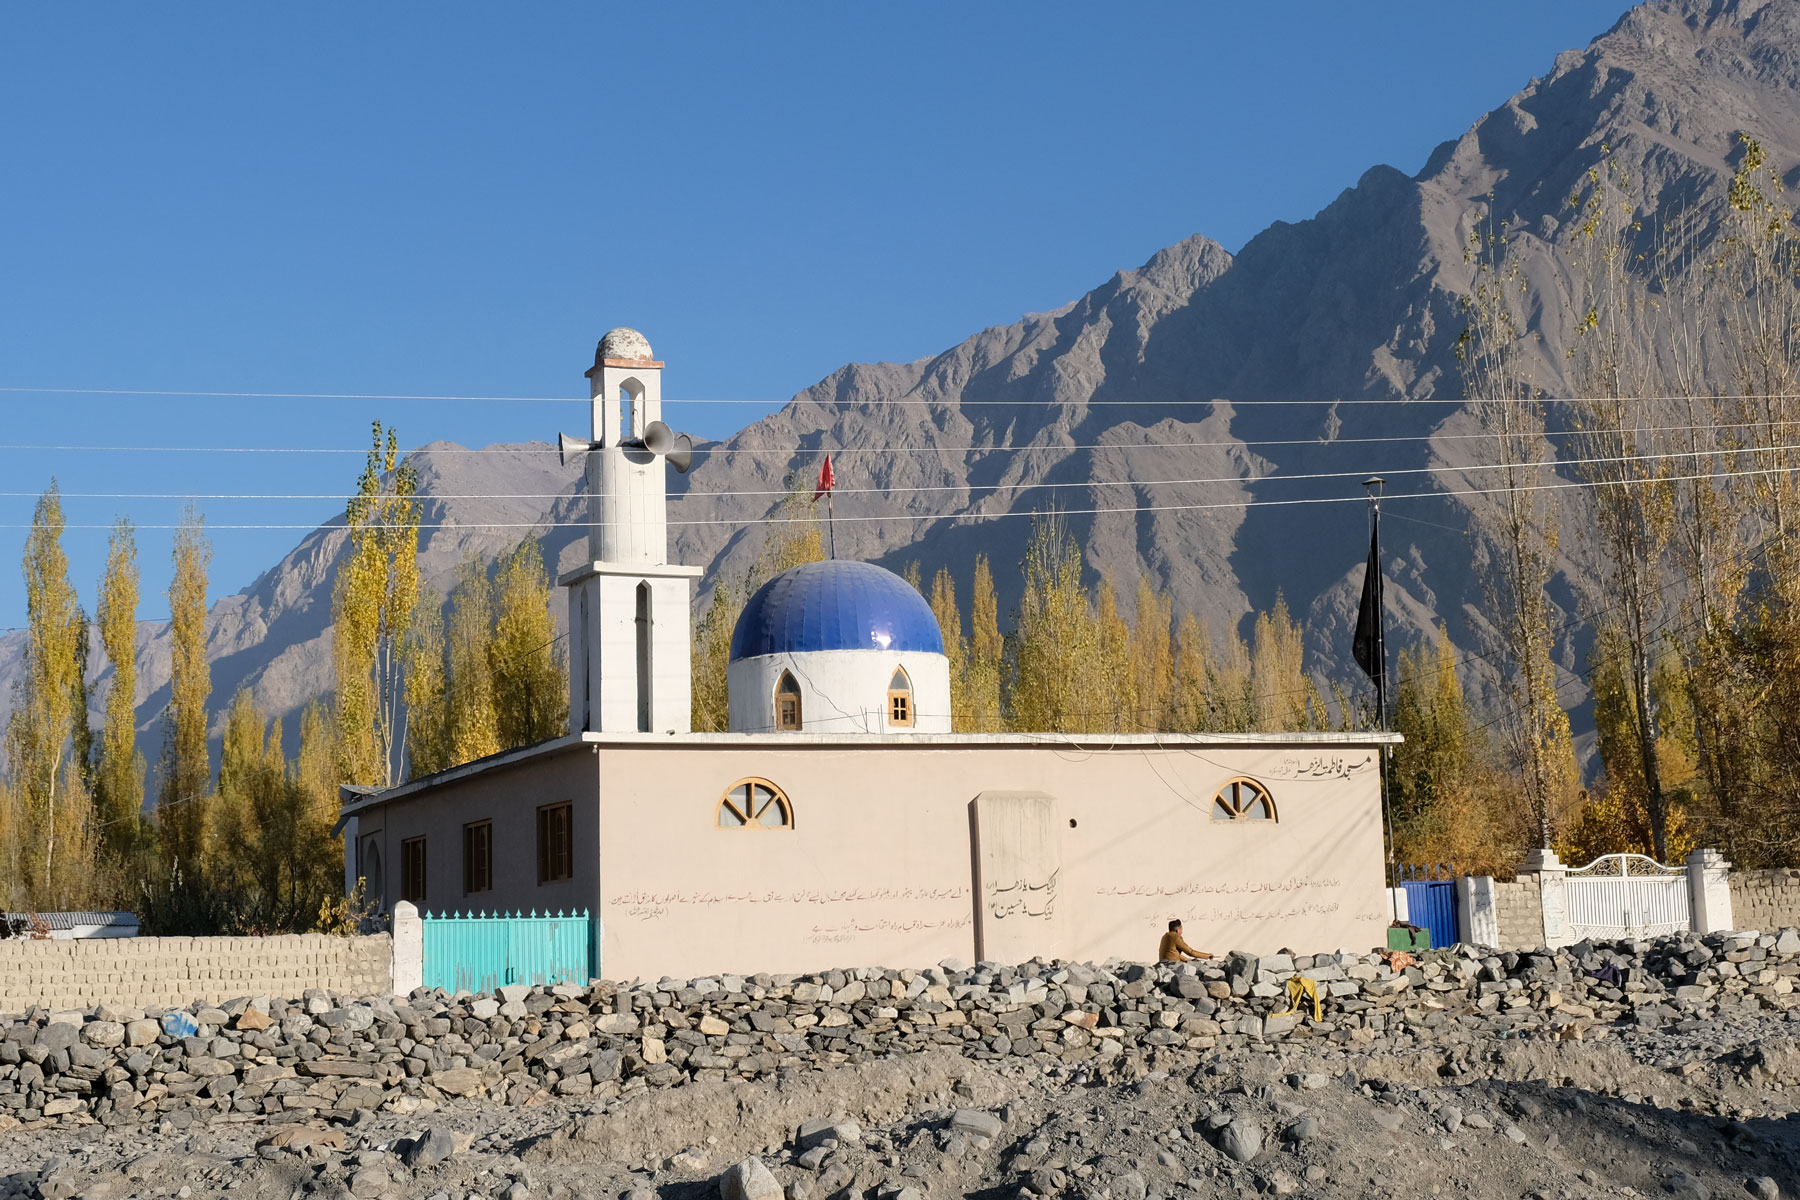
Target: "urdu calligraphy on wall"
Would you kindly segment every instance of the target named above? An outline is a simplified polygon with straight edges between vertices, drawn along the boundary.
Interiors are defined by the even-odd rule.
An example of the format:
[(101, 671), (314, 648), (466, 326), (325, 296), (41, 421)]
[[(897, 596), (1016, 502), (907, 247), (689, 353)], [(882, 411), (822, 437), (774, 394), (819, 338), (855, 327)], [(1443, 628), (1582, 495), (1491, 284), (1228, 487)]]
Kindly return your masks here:
[(708, 890), (686, 891), (629, 891), (612, 896), (607, 902), (616, 914), (630, 919), (651, 920), (667, 916), (674, 909), (710, 909), (718, 907), (767, 904), (827, 906), (874, 902), (923, 902), (967, 900), (972, 893), (967, 885), (939, 888), (871, 888), (717, 891)]
[(1365, 753), (1359, 757), (1355, 755), (1327, 754), (1302, 755), (1292, 754), (1284, 756), (1277, 767), (1267, 772), (1269, 777), (1287, 779), (1347, 779), (1374, 769), (1376, 760), (1374, 753)]
[(1002, 884), (992, 884), (985, 887), (990, 915), (998, 920), (1016, 916), (1048, 920), (1054, 916), (1059, 868), (1040, 881), (1034, 882), (1021, 878)]

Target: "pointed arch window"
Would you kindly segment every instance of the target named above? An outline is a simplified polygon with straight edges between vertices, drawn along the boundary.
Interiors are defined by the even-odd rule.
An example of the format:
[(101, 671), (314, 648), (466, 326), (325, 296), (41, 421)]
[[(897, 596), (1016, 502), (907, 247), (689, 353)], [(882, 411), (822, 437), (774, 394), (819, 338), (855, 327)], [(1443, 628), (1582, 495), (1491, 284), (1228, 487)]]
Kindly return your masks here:
[(913, 727), (915, 715), (913, 691), (910, 679), (903, 667), (896, 667), (890, 681), (887, 695), (888, 715), (888, 725), (896, 727)]
[(739, 829), (790, 830), (795, 827), (791, 803), (781, 788), (766, 779), (746, 778), (731, 785), (722, 798), (716, 813), (716, 826), (722, 829)]
[(799, 731), (802, 727), (802, 705), (800, 688), (792, 673), (784, 670), (778, 682), (775, 697), (776, 728), (781, 731)]
[(1228, 781), (1215, 796), (1211, 814), (1214, 821), (1257, 822), (1274, 822), (1278, 820), (1273, 800), (1267, 789), (1255, 779), (1240, 777)]

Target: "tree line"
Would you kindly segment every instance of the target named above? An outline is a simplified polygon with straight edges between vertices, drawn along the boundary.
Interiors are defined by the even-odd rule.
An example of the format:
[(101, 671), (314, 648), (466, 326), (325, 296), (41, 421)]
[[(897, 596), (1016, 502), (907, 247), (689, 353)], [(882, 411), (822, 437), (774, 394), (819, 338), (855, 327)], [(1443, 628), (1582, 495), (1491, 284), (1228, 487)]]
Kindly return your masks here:
[[(29, 617), (24, 676), (16, 685), (0, 797), (0, 907), (21, 912), (120, 907), (137, 911), (152, 932), (261, 932), (346, 927), (355, 916), (344, 894), (342, 838), (334, 834), (341, 782), (387, 785), (565, 731), (566, 684), (541, 548), (530, 538), (492, 565), (472, 556), (460, 565), (448, 602), (418, 579), (418, 478), (399, 457), (396, 433), (376, 423), (370, 455), (346, 510), (347, 542), (333, 590), (333, 691), (300, 713), (295, 751), (246, 687), (224, 707), (215, 764), (207, 709), (213, 693), (205, 646), (210, 549), (201, 516), (190, 509), (174, 539), (168, 631), (169, 675), (163, 745), (152, 769), (137, 741), (139, 551), (131, 522), (116, 522), (91, 622), (69, 578), (61, 497), (54, 482), (38, 501), (23, 561)], [(110, 674), (89, 662), (95, 633)], [(102, 719), (97, 733), (88, 715), (97, 700)]]

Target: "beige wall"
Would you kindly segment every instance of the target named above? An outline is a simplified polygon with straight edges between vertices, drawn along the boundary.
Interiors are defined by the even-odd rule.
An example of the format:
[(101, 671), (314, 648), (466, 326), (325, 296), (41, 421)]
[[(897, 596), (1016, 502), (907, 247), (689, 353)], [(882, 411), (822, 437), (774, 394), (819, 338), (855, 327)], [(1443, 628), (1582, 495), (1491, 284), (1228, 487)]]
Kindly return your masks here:
[[(1167, 920), (1181, 917), (1191, 943), (1211, 951), (1366, 949), (1383, 944), (1388, 914), (1383, 884), (1379, 792), (1373, 743), (1321, 735), (1240, 743), (1204, 738), (861, 737), (592, 735), (459, 774), (358, 810), (360, 833), (382, 838), (387, 905), (399, 898), (400, 842), (419, 833), (428, 837), (429, 911), (596, 908), (602, 920), (601, 973), (616, 980), (733, 972), (795, 972), (835, 966), (918, 965), (976, 956), (977, 922), (1001, 957), (1151, 958)], [(1049, 835), (986, 850), (1015, 879), (986, 878), (977, 898), (973, 801), (983, 793), (1038, 793), (1047, 800)], [(748, 776), (769, 779), (785, 791), (796, 815), (792, 830), (717, 828), (717, 805), (729, 787)], [(564, 798), (575, 802), (576, 877), (565, 885), (536, 885), (535, 808)], [(1278, 823), (1213, 822), (1212, 796), (1239, 774), (1262, 780), (1277, 802)], [(462, 893), (461, 825), (484, 817), (494, 820), (495, 889), (473, 898)]]
[(149, 938), (42, 941), (11, 939), (0, 941), (0, 1012), (18, 1014), (35, 1005), (56, 1009), (109, 1005), (124, 1009), (185, 1006), (195, 1000), (216, 1003), (242, 996), (265, 994), (293, 998), (312, 988), (357, 996), (386, 995), (391, 991), (392, 943), (387, 935), (347, 938), (312, 934), (268, 937)]
[(1533, 874), (1522, 874), (1513, 882), (1495, 880), (1494, 887), (1496, 916), (1499, 930), (1499, 950), (1535, 950), (1545, 946), (1542, 900), (1538, 877)]
[[(678, 756), (663, 748), (608, 744), (601, 750), (600, 873), (604, 973), (613, 979), (716, 971), (789, 972), (843, 965), (918, 965), (951, 956), (973, 960), (978, 908), (1015, 958), (1028, 947), (1070, 958), (1151, 959), (1167, 919), (1182, 916), (1190, 943), (1212, 950), (1367, 948), (1382, 944), (1387, 915), (1382, 879), (1378, 784), (1372, 748), (1132, 744), (1111, 750), (1066, 739), (1010, 744), (886, 740), (839, 746), (775, 738), (693, 739)], [(1025, 890), (977, 899), (973, 891), (970, 802), (986, 791), (1037, 791), (1053, 798), (1061, 863), (1019, 880)], [(749, 775), (773, 780), (791, 797), (797, 825), (792, 831), (716, 829), (717, 800), (732, 783)], [(1212, 795), (1237, 774), (1254, 776), (1270, 787), (1281, 817), (1275, 825), (1229, 824), (1210, 820)]]
[(1732, 873), (1729, 878), (1732, 907), (1732, 925), (1735, 929), (1767, 931), (1800, 926), (1800, 870), (1775, 869)]

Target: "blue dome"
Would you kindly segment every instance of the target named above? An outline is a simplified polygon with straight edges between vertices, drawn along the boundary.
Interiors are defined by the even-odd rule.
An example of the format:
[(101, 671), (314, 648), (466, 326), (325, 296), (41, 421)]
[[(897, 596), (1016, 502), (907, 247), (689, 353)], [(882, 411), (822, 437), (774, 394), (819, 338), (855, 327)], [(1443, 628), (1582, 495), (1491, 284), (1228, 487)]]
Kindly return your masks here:
[(749, 599), (735, 627), (730, 650), (731, 662), (769, 654), (838, 650), (874, 650), (944, 653), (942, 636), (934, 614), (918, 591), (898, 575), (875, 565), (858, 561), (834, 560), (794, 566), (767, 582)]

